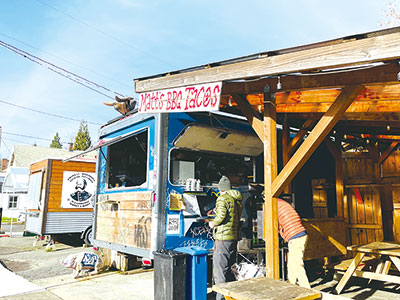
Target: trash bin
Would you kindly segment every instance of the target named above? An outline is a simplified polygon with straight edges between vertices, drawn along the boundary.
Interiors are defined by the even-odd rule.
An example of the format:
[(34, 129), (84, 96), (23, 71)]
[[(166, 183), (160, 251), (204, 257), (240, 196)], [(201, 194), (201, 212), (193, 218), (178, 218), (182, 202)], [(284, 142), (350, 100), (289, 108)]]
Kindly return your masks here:
[(161, 300), (185, 300), (186, 294), (186, 269), (187, 271), (186, 259), (187, 255), (183, 253), (179, 253), (169, 250), (163, 249), (153, 252), (154, 256), (154, 299)]
[(207, 300), (207, 258), (208, 250), (201, 247), (195, 246), (191, 246), (189, 247), (183, 247), (175, 248), (174, 251), (186, 253), (191, 255), (187, 257), (186, 289), (186, 299), (197, 300)]

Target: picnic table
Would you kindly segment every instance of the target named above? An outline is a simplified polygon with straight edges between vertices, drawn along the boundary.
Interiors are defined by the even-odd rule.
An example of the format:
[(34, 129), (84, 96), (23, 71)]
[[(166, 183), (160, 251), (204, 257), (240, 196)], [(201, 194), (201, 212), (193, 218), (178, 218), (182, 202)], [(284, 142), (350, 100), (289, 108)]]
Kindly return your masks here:
[[(352, 276), (360, 277), (375, 280), (395, 283), (400, 285), (400, 276), (388, 275), (392, 262), (399, 272), (400, 270), (400, 243), (390, 242), (374, 242), (366, 245), (350, 246), (347, 249), (356, 253), (355, 257), (352, 260), (350, 265), (335, 289), (338, 294), (340, 294)], [(361, 270), (359, 267), (366, 261), (371, 259), (371, 256), (376, 258), (376, 262), (372, 265), (368, 262), (372, 270), (368, 271)]]
[(320, 298), (321, 296), (320, 292), (290, 284), (282, 281), (265, 277), (259, 277), (250, 279), (219, 284), (213, 286), (213, 290), (216, 292), (224, 295), (226, 299), (245, 300), (280, 300), (284, 299), (291, 300), (311, 300)]

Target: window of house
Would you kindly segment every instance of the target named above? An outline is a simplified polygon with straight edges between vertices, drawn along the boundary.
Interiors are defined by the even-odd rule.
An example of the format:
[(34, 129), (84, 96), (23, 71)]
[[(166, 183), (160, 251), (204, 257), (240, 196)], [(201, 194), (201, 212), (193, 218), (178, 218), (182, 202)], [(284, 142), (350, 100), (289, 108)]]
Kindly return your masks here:
[(148, 129), (121, 141), (108, 146), (107, 171), (107, 184), (108, 188), (132, 187), (139, 186), (145, 183), (147, 178), (148, 152)]
[(11, 209), (16, 209), (18, 206), (18, 196), (9, 196), (8, 208)]

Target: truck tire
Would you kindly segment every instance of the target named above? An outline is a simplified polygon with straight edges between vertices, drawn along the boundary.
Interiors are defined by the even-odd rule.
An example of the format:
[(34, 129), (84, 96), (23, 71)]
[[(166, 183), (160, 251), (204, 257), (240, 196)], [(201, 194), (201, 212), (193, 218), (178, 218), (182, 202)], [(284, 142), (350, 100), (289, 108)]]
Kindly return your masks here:
[(93, 237), (92, 226), (90, 226), (83, 232), (81, 238), (83, 241), (87, 246), (91, 246), (92, 244)]

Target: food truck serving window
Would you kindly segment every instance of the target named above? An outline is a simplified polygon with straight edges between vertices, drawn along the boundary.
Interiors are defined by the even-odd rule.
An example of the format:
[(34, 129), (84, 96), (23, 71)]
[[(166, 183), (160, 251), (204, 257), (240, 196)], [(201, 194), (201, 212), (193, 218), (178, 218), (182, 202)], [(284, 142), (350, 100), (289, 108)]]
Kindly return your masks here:
[(183, 184), (189, 178), (193, 178), (200, 179), (201, 185), (210, 185), (219, 181), (222, 175), (228, 176), (233, 184), (240, 185), (247, 184), (253, 173), (253, 159), (247, 156), (208, 152), (183, 149), (172, 149), (170, 156), (170, 181), (174, 184)]
[(148, 146), (148, 130), (146, 130), (108, 146), (107, 187), (110, 188), (129, 187), (140, 186), (146, 182), (147, 174)]

